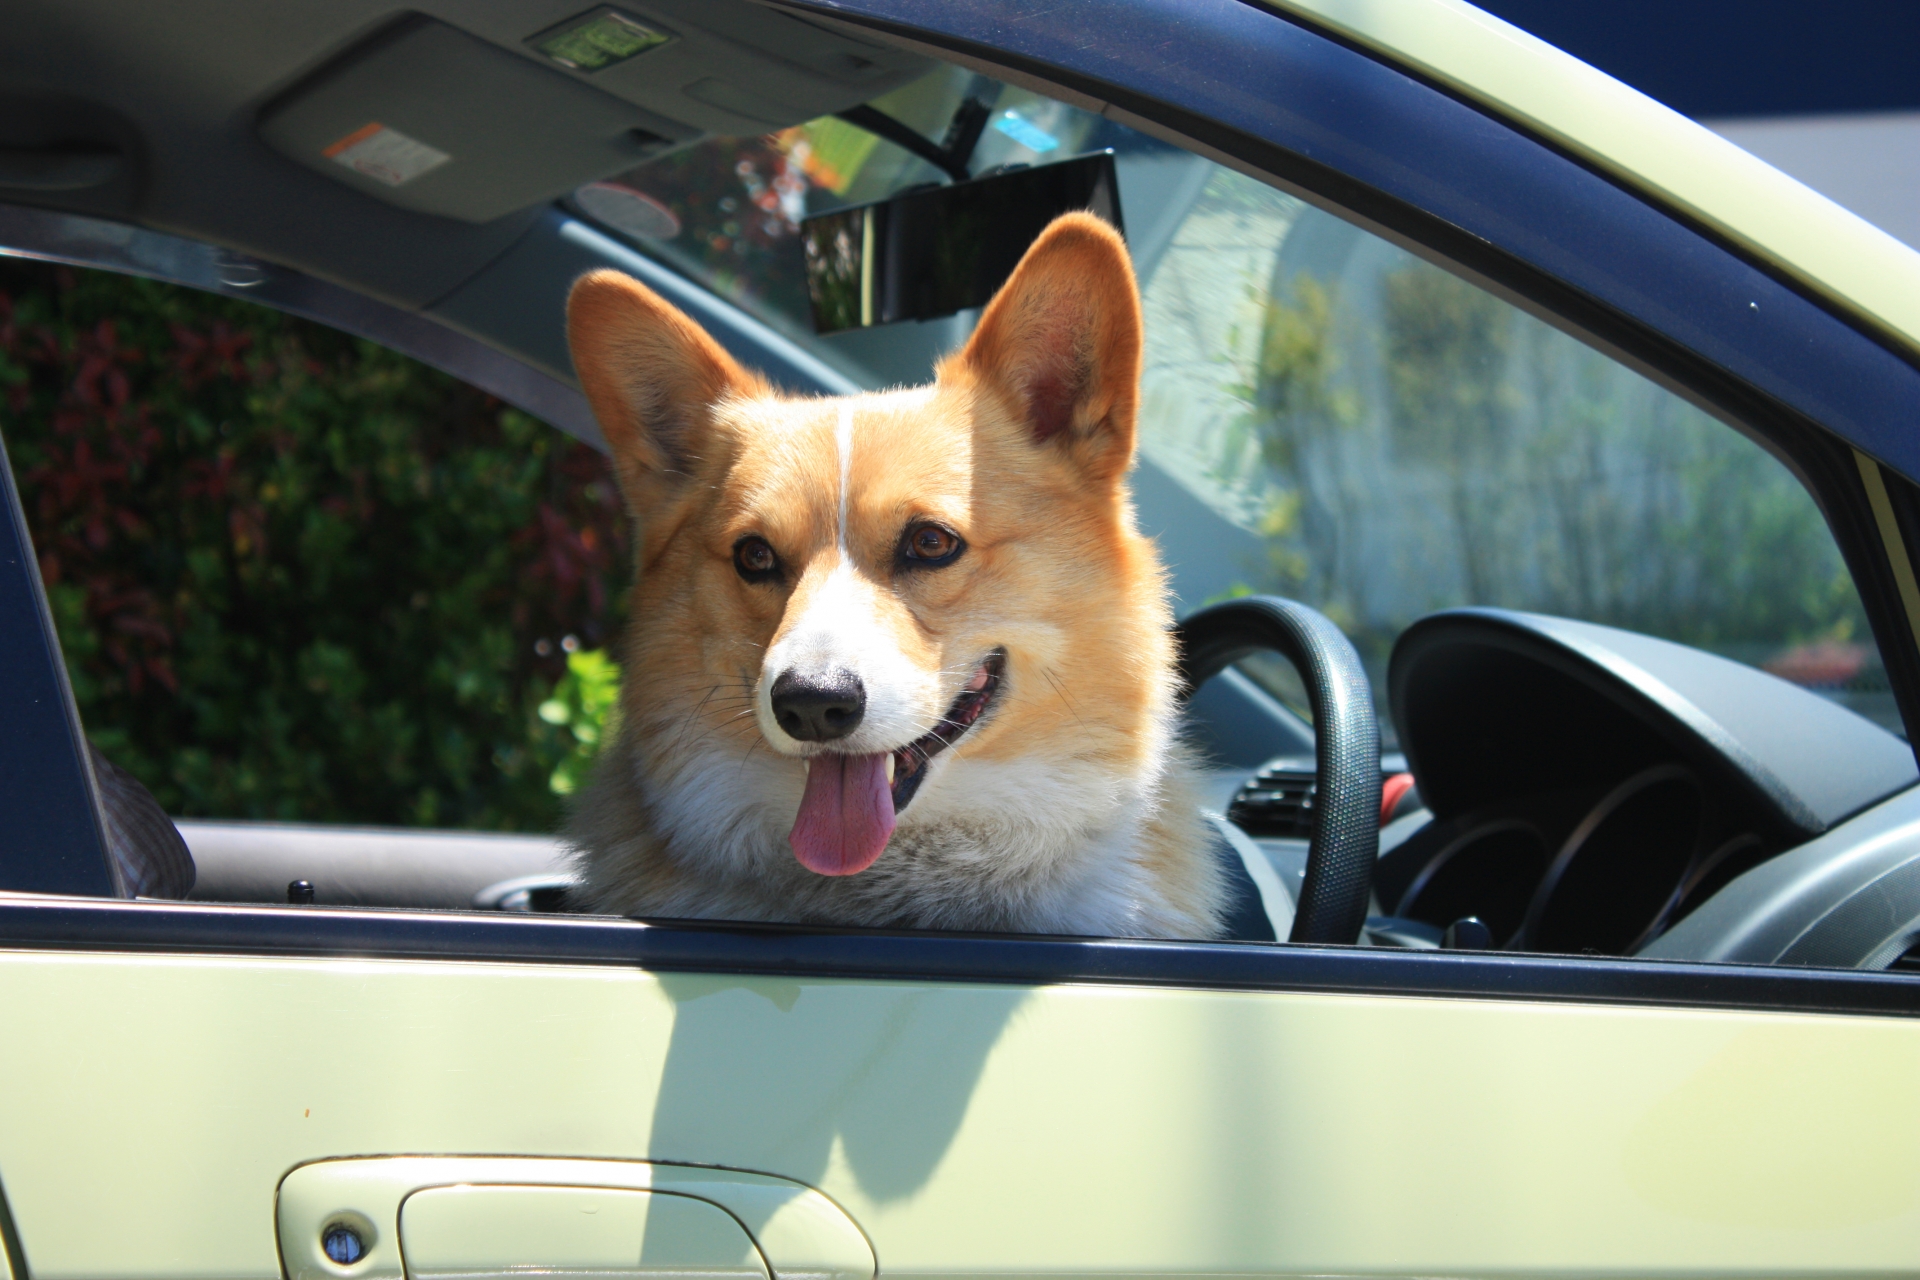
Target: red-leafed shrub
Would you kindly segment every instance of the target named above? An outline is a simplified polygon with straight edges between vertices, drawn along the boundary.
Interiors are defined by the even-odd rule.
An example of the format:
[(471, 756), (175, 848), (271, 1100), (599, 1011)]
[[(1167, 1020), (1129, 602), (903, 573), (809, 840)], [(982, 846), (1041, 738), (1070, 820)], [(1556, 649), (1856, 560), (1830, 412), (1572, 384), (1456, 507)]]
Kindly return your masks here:
[(625, 575), (626, 524), (606, 462), (593, 450), (467, 386), (377, 346), (258, 307), (145, 281), (20, 261), (0, 261), (0, 420), (88, 734), (176, 814), (548, 830), (560, 815), (550, 776), (576, 745), (569, 729), (539, 717), (573, 648), (605, 644)]

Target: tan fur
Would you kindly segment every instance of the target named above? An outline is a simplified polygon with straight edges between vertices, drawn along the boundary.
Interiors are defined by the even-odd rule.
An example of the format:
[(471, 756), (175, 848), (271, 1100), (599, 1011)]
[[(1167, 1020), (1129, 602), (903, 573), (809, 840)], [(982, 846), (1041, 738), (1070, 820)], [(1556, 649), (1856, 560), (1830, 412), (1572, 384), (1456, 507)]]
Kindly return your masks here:
[[(1152, 545), (1136, 531), (1124, 479), (1133, 454), (1142, 338), (1137, 291), (1120, 237), (1091, 215), (1065, 216), (1036, 241), (963, 350), (944, 361), (932, 386), (853, 397), (843, 558), (841, 551), (841, 400), (776, 396), (669, 305), (626, 276), (603, 270), (578, 281), (569, 300), (569, 335), (582, 383), (609, 440), (637, 530), (638, 568), (625, 647), (621, 725), (571, 823), (591, 909), (657, 917), (705, 917), (969, 929), (1194, 937), (1215, 935), (1224, 892), (1175, 733), (1176, 682), (1166, 585)], [(821, 600), (862, 615), (884, 660), (897, 666), (907, 721), (898, 746), (936, 725), (987, 651), (1007, 650), (1006, 676), (987, 714), (934, 763), (877, 863), (853, 876), (820, 876), (800, 865), (787, 843), (804, 784), (806, 763), (768, 726), (762, 659)], [(937, 518), (965, 537), (967, 552), (943, 570), (899, 571), (894, 556), (908, 520)], [(734, 569), (733, 548), (748, 533), (767, 539), (789, 570), (781, 584), (746, 583)]]

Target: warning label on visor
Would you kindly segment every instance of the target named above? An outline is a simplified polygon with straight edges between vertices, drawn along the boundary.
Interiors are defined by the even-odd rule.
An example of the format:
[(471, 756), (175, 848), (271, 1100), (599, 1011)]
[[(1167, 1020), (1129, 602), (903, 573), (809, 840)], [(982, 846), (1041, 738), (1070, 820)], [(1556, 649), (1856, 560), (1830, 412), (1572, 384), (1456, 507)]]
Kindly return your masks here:
[(323, 154), (336, 162), (389, 186), (399, 186), (449, 161), (451, 155), (374, 121), (336, 141), (324, 149)]

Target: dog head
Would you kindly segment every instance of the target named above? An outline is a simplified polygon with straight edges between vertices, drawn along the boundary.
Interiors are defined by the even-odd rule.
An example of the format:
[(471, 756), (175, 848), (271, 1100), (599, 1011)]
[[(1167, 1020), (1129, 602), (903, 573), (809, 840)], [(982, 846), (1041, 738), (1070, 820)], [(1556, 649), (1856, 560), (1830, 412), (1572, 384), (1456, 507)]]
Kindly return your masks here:
[(1092, 215), (1066, 215), (1038, 237), (962, 349), (942, 362), (933, 385), (835, 399), (778, 396), (657, 295), (617, 272), (597, 272), (578, 281), (569, 302), (569, 335), (580, 380), (606, 434), (637, 529), (638, 578), (630, 609), (622, 722), (636, 773), (669, 846), (701, 844), (753, 860), (756, 833), (777, 827), (801, 865), (823, 877), (855, 877), (919, 830), (1006, 835), (1030, 859), (1098, 826), (1096, 810), (1121, 807), (1165, 751), (1173, 680), (1166, 597), (1151, 546), (1135, 532), (1124, 480), (1134, 452), (1142, 338), (1138, 295), (1122, 239)]

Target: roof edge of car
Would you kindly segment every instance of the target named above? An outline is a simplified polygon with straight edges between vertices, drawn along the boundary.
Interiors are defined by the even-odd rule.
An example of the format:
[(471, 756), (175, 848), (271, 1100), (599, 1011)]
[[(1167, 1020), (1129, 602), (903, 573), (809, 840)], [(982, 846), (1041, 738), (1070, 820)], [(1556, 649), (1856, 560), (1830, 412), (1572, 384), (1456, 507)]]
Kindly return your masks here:
[(1452, 93), (1543, 138), (1650, 200), (1702, 225), (1891, 340), (1913, 357), (1920, 357), (1920, 252), (1710, 130), (1560, 49), (1461, 0), (1250, 0), (1257, 5), (1329, 33), (1442, 86)]

